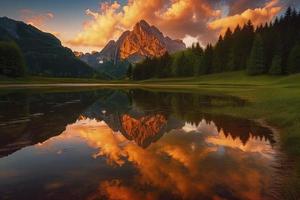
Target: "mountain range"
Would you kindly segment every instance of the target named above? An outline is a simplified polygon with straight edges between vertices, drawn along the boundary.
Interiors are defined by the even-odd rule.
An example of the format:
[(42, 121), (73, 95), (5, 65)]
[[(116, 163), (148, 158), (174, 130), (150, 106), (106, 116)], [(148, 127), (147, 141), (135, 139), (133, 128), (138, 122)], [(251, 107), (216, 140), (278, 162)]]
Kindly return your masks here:
[(81, 60), (85, 62), (99, 71), (104, 72), (110, 74), (114, 76), (120, 77), (126, 73), (128, 64), (138, 62), (142, 60), (147, 57), (156, 57), (161, 56), (167, 52), (172, 53), (186, 49), (185, 44), (180, 40), (174, 40), (169, 37), (164, 35), (159, 29), (154, 26), (149, 25), (145, 20), (141, 20), (135, 25), (131, 31), (127, 30), (121, 34), (117, 41), (113, 40), (109, 41), (106, 45), (100, 52), (96, 52), (84, 54), (79, 52), (74, 52)]
[(87, 64), (82, 61), (75, 56), (71, 49), (62, 46), (61, 41), (53, 35), (49, 33), (43, 32), (35, 27), (20, 21), (16, 21), (12, 19), (5, 17), (0, 17), (0, 41), (12, 41), (16, 43), (21, 49), (24, 56), (27, 67), (28, 73), (32, 75), (52, 76), (67, 77), (91, 77), (97, 74), (101, 75), (93, 69)]

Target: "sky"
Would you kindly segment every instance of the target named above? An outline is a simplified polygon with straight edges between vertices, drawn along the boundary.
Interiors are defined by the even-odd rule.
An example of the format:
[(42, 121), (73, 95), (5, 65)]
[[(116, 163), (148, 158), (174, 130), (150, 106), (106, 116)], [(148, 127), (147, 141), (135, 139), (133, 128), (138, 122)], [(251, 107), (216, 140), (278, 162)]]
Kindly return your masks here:
[(52, 33), (62, 41), (63, 45), (68, 47), (75, 51), (89, 52), (94, 51), (99, 51), (106, 45), (109, 40), (118, 38), (124, 30), (129, 30), (139, 21), (143, 19), (159, 28), (164, 34), (169, 36), (174, 39), (182, 39), (189, 46), (194, 42), (198, 42), (202, 45), (216, 41), (219, 35), (224, 33), (227, 27), (233, 28), (239, 24), (242, 25), (250, 19), (256, 25), (270, 21), (283, 13), (287, 6), (293, 6), (300, 10), (300, 0), (115, 0), (12, 0), (0, 0), (0, 16), (6, 16), (16, 20), (20, 20), (37, 27), (43, 31)]

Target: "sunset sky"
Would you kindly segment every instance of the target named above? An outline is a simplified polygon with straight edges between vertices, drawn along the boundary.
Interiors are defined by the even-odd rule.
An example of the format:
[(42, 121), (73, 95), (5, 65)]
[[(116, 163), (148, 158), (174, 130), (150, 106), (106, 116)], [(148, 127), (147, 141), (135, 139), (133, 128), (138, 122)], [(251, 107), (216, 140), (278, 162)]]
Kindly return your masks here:
[(251, 19), (255, 25), (261, 24), (271, 20), (276, 16), (281, 14), (289, 4), (290, 5), (300, 9), (300, 0), (150, 0), (120, 0), (116, 1), (110, 0), (27, 0), (0, 0), (0, 15), (23, 21), (27, 23), (35, 26), (44, 31), (53, 33), (62, 41), (64, 45), (78, 51), (89, 52), (93, 50), (99, 51), (111, 39), (117, 39), (124, 30), (131, 29), (138, 20), (144, 19), (151, 24), (156, 26), (165, 34), (175, 39), (183, 39), (188, 46), (194, 41), (198, 41), (203, 45), (215, 41), (218, 35), (223, 32), (228, 27), (234, 27), (238, 24), (242, 24)]

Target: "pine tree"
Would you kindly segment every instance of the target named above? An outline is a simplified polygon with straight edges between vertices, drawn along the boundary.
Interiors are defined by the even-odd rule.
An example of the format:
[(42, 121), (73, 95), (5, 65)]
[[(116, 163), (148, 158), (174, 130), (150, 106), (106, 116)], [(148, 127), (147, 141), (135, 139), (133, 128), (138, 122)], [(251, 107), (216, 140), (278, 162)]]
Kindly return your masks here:
[(127, 70), (127, 77), (128, 79), (132, 79), (133, 67), (131, 63), (130, 63)]
[(172, 72), (173, 76), (178, 77), (183, 76), (182, 71), (183, 71), (182, 66), (183, 68), (182, 64), (182, 60), (184, 60), (184, 52), (180, 52), (179, 54), (175, 56), (174, 61), (172, 65)]
[[(178, 67), (179, 65), (178, 74), (179, 72), (178, 76), (185, 77), (189, 76), (190, 74), (190, 70), (191, 72), (192, 70), (192, 66), (189, 66), (188, 64), (188, 60), (186, 54), (185, 56), (185, 52), (182, 52), (179, 57), (178, 64), (179, 64)], [(191, 70), (190, 69), (191, 67)]]
[(16, 77), (23, 76), (26, 74), (26, 70), (25, 61), (22, 53), (21, 50), (16, 43), (12, 42), (0, 42), (0, 74), (3, 74), (9, 76)]
[(167, 51), (163, 56), (159, 58), (159, 68), (157, 74), (157, 76), (163, 78), (172, 76), (171, 75), (171, 69), (172, 61), (171, 57)]
[(290, 18), (292, 14), (292, 8), (290, 7), (288, 7), (285, 13), (285, 18)]
[(291, 51), (288, 58), (287, 72), (290, 74), (293, 73), (299, 73), (300, 71), (300, 45), (298, 44), (296, 44), (294, 48)]
[(260, 35), (257, 35), (255, 38), (251, 52), (250, 56), (247, 63), (247, 73), (250, 75), (256, 75), (264, 73), (266, 70), (265, 64), (264, 61), (264, 56), (263, 43), (262, 39)]
[(198, 41), (196, 44), (195, 50), (195, 54), (201, 56), (204, 52), (202, 48), (199, 43)]
[(213, 48), (211, 44), (208, 44), (200, 61), (200, 64), (198, 70), (198, 75), (204, 74), (208, 74), (213, 72), (213, 60), (214, 52)]
[(270, 69), (269, 70), (269, 74), (274, 75), (281, 75), (282, 73), (282, 60), (281, 55), (277, 54), (273, 57), (272, 62), (272, 64)]
[(229, 71), (233, 71), (237, 68), (236, 57), (235, 49), (236, 48), (232, 47), (229, 52), (228, 60), (227, 65), (227, 67), (226, 67)]
[(239, 41), (238, 45), (239, 59), (239, 69), (245, 69), (247, 65), (247, 60), (252, 48), (254, 35), (254, 27), (251, 21), (249, 20), (243, 27), (240, 33)]

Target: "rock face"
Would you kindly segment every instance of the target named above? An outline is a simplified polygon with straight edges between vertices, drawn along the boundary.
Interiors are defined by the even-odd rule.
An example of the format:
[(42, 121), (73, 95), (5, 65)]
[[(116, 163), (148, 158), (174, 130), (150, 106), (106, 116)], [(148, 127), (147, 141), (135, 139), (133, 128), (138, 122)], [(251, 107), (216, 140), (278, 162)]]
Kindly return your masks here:
[(134, 26), (133, 31), (125, 31), (120, 37), (117, 41), (110, 40), (107, 45), (99, 53), (92, 55), (99, 61), (109, 61), (113, 60), (115, 64), (119, 60), (127, 60), (131, 62), (136, 62), (146, 57), (155, 57), (162, 56), (166, 52), (172, 53), (178, 51), (182, 50), (186, 48), (185, 44), (180, 40), (173, 40), (166, 36), (166, 37), (154, 26), (150, 26), (146, 21), (142, 20)]

